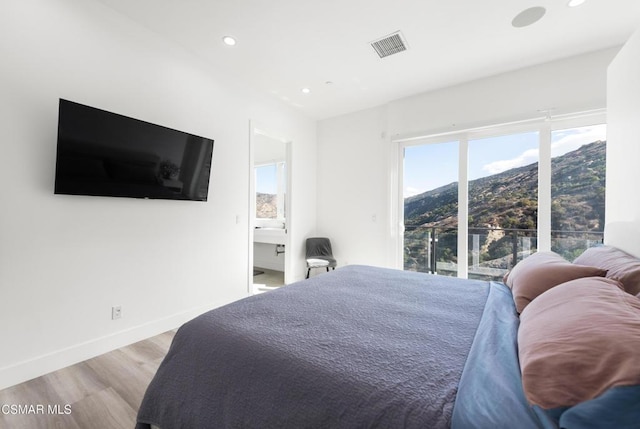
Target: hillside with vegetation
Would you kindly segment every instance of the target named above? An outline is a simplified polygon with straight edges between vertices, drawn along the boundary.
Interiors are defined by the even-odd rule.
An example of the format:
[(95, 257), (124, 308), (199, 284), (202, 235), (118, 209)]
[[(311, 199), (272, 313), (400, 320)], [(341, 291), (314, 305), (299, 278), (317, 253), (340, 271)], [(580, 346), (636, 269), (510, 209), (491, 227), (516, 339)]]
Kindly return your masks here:
[[(537, 224), (538, 176), (538, 162), (469, 182), (469, 234), (480, 233), (484, 239), (481, 244), (484, 259), (505, 257), (513, 250), (505, 231), (510, 229), (531, 230), (520, 234), (535, 237)], [(605, 188), (605, 157), (606, 141), (597, 141), (552, 159), (552, 231), (602, 231), (604, 226)], [(404, 199), (405, 223), (405, 243), (424, 240), (425, 228), (437, 227), (441, 233), (438, 244), (444, 259), (455, 260), (457, 239), (454, 233), (446, 235), (443, 231), (458, 228), (458, 183), (456, 182)]]
[(269, 219), (273, 219), (277, 218), (277, 194), (262, 193), (258, 192), (256, 194), (256, 218)]

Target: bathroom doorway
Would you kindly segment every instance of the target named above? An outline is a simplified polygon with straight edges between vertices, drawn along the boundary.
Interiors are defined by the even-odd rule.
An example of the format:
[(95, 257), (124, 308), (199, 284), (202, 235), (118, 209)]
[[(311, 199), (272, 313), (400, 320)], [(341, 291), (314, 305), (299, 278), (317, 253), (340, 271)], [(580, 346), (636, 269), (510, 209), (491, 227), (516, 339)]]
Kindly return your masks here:
[(285, 139), (274, 136), (260, 127), (251, 126), (250, 168), (249, 259), (249, 293), (254, 294), (274, 290), (287, 284), (289, 236), (291, 218), (290, 209), (290, 142)]

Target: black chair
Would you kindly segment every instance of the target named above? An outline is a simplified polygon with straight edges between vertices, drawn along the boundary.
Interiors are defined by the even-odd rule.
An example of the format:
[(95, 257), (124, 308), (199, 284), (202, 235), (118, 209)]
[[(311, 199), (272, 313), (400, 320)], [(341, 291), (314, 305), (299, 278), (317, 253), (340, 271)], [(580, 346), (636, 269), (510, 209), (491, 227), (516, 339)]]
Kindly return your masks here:
[(315, 237), (306, 239), (306, 263), (308, 268), (306, 278), (308, 279), (312, 268), (326, 268), (328, 273), (330, 267), (335, 270), (337, 263), (333, 256), (331, 244), (329, 238), (321, 237)]

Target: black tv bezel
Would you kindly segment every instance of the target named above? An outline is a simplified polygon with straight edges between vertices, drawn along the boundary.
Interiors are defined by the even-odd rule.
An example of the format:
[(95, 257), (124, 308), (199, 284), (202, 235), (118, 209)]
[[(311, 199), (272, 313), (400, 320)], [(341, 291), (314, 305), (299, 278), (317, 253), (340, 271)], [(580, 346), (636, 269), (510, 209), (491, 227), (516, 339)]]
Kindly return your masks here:
[[(211, 173), (213, 169), (213, 157), (214, 139), (208, 138), (143, 120), (69, 100), (60, 98), (58, 112), (58, 125), (56, 151), (56, 163), (54, 185), (54, 194), (61, 195), (68, 195), (159, 200), (194, 201), (207, 202), (211, 180)], [(198, 164), (200, 169), (206, 168), (206, 180), (203, 180), (203, 172), (199, 170), (197, 182), (194, 186), (206, 187), (206, 192), (200, 192), (189, 195), (184, 193), (168, 193), (165, 186), (157, 186), (150, 188), (140, 188), (136, 182), (103, 182), (101, 187), (95, 182), (78, 180), (74, 182), (74, 187), (66, 186), (61, 178), (60, 164), (61, 160), (61, 144), (64, 140), (63, 124), (64, 110), (67, 106), (73, 106), (103, 115), (130, 124), (135, 124), (142, 129), (146, 127), (171, 133), (178, 133), (186, 139), (194, 139), (201, 142), (201, 148), (204, 152), (204, 160)], [(86, 144), (90, 146), (90, 142), (83, 142), (79, 145)], [(106, 191), (110, 186), (110, 190)], [(113, 187), (117, 187), (117, 191)]]

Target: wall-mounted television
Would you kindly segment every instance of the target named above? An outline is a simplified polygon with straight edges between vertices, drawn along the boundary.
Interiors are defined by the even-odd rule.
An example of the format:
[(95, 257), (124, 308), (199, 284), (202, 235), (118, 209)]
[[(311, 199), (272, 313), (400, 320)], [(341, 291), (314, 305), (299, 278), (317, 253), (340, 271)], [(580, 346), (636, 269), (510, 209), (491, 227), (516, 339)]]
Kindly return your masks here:
[(213, 140), (62, 99), (59, 104), (58, 132), (55, 181), (55, 194), (61, 194), (203, 201), (207, 199), (212, 160)]

